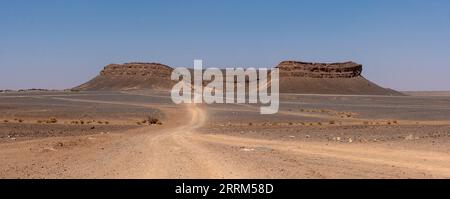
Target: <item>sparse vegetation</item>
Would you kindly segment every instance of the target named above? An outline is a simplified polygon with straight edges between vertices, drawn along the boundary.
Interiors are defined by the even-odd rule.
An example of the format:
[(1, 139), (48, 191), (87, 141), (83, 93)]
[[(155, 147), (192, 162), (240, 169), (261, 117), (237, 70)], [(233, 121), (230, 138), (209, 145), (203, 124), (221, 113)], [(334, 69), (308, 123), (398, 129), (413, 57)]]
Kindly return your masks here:
[(330, 123), (328, 124), (333, 125), (337, 123), (333, 120), (328, 122)]
[(149, 116), (148, 118), (147, 116), (147, 121), (149, 125), (162, 125), (162, 123), (163, 122), (159, 121), (159, 119)]
[(78, 124), (80, 122), (76, 121), (71, 121), (71, 124)]
[(48, 123), (57, 123), (57, 119), (54, 117), (52, 117), (48, 119), (47, 122)]
[(10, 121), (6, 120), (3, 120), (4, 123), (8, 123)]

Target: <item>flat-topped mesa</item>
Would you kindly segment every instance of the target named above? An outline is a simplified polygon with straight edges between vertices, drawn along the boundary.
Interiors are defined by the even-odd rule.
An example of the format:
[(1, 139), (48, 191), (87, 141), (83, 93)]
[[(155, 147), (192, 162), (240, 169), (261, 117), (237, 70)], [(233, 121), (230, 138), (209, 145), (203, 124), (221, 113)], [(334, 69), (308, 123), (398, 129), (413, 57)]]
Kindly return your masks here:
[(298, 77), (321, 78), (351, 78), (361, 76), (362, 70), (362, 65), (354, 62), (334, 63), (316, 63), (293, 61), (282, 61), (277, 67), (280, 73), (280, 77)]
[(171, 73), (173, 70), (172, 68), (166, 65), (158, 63), (151, 63), (131, 62), (133, 63), (117, 64), (110, 64), (104, 67), (104, 68), (100, 73), (101, 76), (134, 76), (151, 77), (155, 77), (170, 78)]

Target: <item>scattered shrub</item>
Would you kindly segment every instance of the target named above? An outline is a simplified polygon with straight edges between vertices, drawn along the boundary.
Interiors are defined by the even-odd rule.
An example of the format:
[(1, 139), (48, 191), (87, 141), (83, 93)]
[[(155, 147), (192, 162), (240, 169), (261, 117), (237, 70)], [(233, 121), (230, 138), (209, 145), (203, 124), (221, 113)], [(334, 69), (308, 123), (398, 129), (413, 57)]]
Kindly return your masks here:
[(159, 119), (151, 117), (150, 115), (147, 119), (147, 122), (151, 125), (153, 125), (158, 124), (158, 125), (162, 124), (159, 120)]
[(57, 123), (57, 119), (54, 117), (50, 118), (49, 119), (48, 121), (47, 119), (47, 123)]

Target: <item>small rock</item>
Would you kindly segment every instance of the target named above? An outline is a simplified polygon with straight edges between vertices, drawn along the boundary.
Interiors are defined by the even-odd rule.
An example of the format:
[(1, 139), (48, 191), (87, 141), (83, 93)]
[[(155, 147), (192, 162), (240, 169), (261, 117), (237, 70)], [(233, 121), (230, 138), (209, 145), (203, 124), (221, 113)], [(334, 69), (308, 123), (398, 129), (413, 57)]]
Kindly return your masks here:
[(354, 142), (353, 141), (352, 138), (349, 138), (348, 141), (350, 143)]
[(43, 152), (58, 151), (54, 148), (52, 147), (46, 147), (43, 149)]
[(414, 140), (415, 139), (414, 135), (411, 134), (407, 136), (406, 135), (405, 140)]
[(309, 139), (310, 137), (310, 135), (306, 135), (305, 138)]
[(256, 150), (252, 148), (242, 148), (241, 150), (245, 152), (250, 152)]
[(415, 136), (411, 134), (407, 136), (406, 135), (405, 140), (417, 140), (420, 138)]
[(263, 151), (264, 152), (268, 152), (273, 151), (273, 149), (266, 147), (260, 146), (262, 147), (257, 147), (253, 150)]

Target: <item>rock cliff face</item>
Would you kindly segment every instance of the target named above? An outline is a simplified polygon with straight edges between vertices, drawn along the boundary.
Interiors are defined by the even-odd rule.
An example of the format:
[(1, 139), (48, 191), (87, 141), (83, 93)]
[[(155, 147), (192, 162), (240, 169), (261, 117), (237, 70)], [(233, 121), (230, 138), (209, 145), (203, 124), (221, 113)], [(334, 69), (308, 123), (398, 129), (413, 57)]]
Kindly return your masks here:
[(299, 77), (322, 78), (351, 78), (356, 77), (361, 75), (362, 71), (362, 65), (353, 62), (337, 63), (315, 63), (292, 61), (283, 61), (276, 67), (280, 69), (280, 76), (287, 77)]
[(116, 64), (111, 64), (106, 66), (100, 73), (101, 76), (134, 76), (149, 77), (170, 78), (171, 72), (174, 70), (170, 67), (159, 63), (146, 63), (132, 62), (134, 63)]

